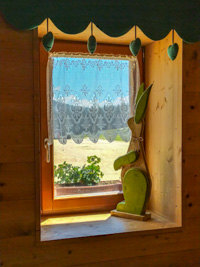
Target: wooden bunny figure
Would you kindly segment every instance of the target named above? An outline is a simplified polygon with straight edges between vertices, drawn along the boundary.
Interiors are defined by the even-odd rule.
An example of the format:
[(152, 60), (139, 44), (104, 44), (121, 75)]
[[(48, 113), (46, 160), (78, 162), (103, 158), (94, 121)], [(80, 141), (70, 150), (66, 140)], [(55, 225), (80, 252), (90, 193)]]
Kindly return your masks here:
[(142, 84), (139, 89), (138, 94), (136, 100), (136, 104), (135, 117), (129, 118), (127, 123), (131, 131), (131, 138), (127, 153), (124, 155), (116, 159), (114, 163), (114, 169), (117, 170), (121, 168), (121, 177), (124, 197), (124, 201), (118, 203), (116, 210), (112, 211), (111, 214), (116, 216), (134, 218), (132, 219), (146, 220), (150, 218), (150, 215), (146, 214), (146, 207), (149, 200), (151, 189), (151, 180), (145, 156), (144, 148), (143, 143), (144, 119), (150, 92), (152, 85), (145, 90), (144, 89), (144, 84)]

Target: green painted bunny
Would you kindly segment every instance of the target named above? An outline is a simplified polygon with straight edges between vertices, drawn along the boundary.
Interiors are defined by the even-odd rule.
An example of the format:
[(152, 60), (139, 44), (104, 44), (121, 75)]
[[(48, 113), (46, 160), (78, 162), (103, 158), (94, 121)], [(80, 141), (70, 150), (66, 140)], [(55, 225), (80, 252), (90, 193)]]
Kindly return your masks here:
[(135, 116), (130, 118), (127, 123), (132, 133), (130, 143), (126, 154), (116, 159), (114, 163), (114, 170), (122, 169), (121, 174), (122, 183), (123, 187), (124, 201), (118, 203), (117, 207), (117, 211), (129, 213), (137, 215), (144, 215), (146, 211), (146, 207), (150, 196), (151, 186), (151, 181), (149, 172), (145, 156), (143, 142), (144, 120), (150, 92), (152, 87), (152, 84), (144, 91), (144, 84), (142, 84), (139, 89), (136, 99), (136, 103)]

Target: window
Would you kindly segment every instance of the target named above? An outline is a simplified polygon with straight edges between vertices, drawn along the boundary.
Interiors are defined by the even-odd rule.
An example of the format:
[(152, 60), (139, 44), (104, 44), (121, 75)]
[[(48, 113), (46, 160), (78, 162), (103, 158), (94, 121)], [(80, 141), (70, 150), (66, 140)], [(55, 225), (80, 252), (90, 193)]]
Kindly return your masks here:
[[(41, 240), (49, 240), (89, 236), (93, 236), (122, 233), (134, 236), (134, 232), (142, 231), (145, 235), (155, 230), (161, 233), (173, 231), (181, 231), (182, 207), (182, 176), (181, 172), (182, 166), (181, 162), (182, 156), (181, 148), (182, 132), (182, 78), (182, 58), (180, 53), (176, 61), (171, 62), (166, 56), (164, 48), (167, 48), (170, 44), (170, 39), (165, 39), (145, 47), (145, 72), (143, 73), (142, 57), (139, 57), (140, 75), (145, 74), (145, 82), (146, 85), (154, 83), (153, 89), (151, 93), (146, 119), (145, 136), (145, 147), (152, 180), (152, 191), (149, 206), (153, 219), (144, 223), (125, 219), (110, 217), (109, 212), (100, 212), (90, 216), (85, 213), (81, 214), (71, 215), (42, 216)], [(64, 198), (55, 200), (53, 194), (53, 164), (46, 163), (46, 152), (42, 141), (41, 149), (42, 153), (42, 201), (43, 214), (71, 212), (86, 210), (91, 210), (90, 201), (92, 198), (92, 207), (97, 210), (112, 208), (110, 202), (113, 198), (117, 203), (116, 196), (109, 197), (109, 196), (102, 197), (81, 198), (81, 202), (85, 205), (80, 208), (80, 199), (75, 203), (76, 199), (72, 198), (66, 201)], [(45, 95), (47, 54), (41, 52), (40, 56), (41, 64), (40, 74), (41, 84), (41, 91), (42, 111), (41, 115), (42, 127), (42, 140), (47, 137)], [(62, 42), (62, 44), (56, 44), (56, 51), (64, 50), (69, 51), (75, 50), (84, 51), (84, 49), (74, 48), (69, 44)], [(102, 44), (100, 52), (113, 52), (128, 53), (125, 46), (112, 46), (109, 51), (105, 51)], [(179, 48), (182, 49), (182, 45), (179, 41)], [(51, 147), (51, 156), (53, 155), (52, 146)], [(112, 224), (115, 220), (116, 225)]]
[[(56, 184), (51, 194), (53, 210), (61, 210), (70, 212), (88, 210), (106, 210), (115, 208), (116, 204), (123, 199), (120, 180), (120, 173), (115, 173), (112, 166), (114, 159), (127, 152), (128, 142), (130, 138), (130, 131), (126, 124), (127, 120), (133, 113), (133, 100), (136, 92), (135, 91), (139, 84), (139, 73), (137, 60), (129, 57), (106, 57), (82, 55), (51, 54), (48, 61), (47, 82), (48, 86), (47, 95), (48, 123), (48, 143), (53, 145), (53, 149), (47, 149), (47, 161), (49, 161), (49, 151), (53, 152), (49, 165), (51, 165), (50, 178), (46, 176), (47, 184)], [(82, 167), (86, 162), (88, 155), (90, 161), (101, 159), (100, 168), (104, 173), (104, 177), (100, 180), (89, 180), (87, 174), (87, 179), (83, 179), (84, 175), (92, 165), (95, 170), (99, 162), (96, 165), (90, 162), (85, 168)], [(78, 181), (82, 186), (77, 188), (70, 185)], [(53, 158), (55, 167), (55, 179), (53, 169)], [(63, 187), (67, 180), (68, 186)], [(97, 156), (97, 158), (91, 158), (91, 156)], [(94, 186), (95, 182), (99, 186)], [(111, 149), (112, 153), (108, 153)], [(101, 171), (97, 171), (99, 175)]]

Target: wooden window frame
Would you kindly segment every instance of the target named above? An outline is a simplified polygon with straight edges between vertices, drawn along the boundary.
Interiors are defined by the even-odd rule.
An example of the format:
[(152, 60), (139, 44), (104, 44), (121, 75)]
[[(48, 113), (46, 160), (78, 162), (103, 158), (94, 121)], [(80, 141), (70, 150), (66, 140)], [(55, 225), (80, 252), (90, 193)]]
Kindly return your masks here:
[[(47, 127), (46, 104), (46, 68), (48, 57), (48, 53), (44, 49), (40, 41), (40, 88), (41, 110), (41, 178), (41, 210), (43, 215), (49, 214), (70, 213), (84, 212), (95, 211), (107, 211), (115, 208), (117, 203), (123, 200), (123, 193), (115, 193), (107, 195), (104, 194), (96, 196), (81, 196), (80, 198), (76, 197), (58, 198), (54, 198), (54, 191), (53, 160), (53, 146), (50, 147), (50, 163), (46, 163), (46, 151), (44, 145), (44, 140), (47, 136)], [(53, 52), (65, 52), (63, 51), (72, 52), (80, 52), (87, 53), (87, 47), (85, 43), (80, 43), (61, 41), (55, 41)], [(118, 54), (131, 55), (128, 46), (111, 45), (107, 45), (99, 44), (97, 53), (108, 54)], [(141, 52), (138, 57), (139, 64), (140, 68), (140, 75), (142, 81), (143, 79), (143, 75), (142, 52)]]

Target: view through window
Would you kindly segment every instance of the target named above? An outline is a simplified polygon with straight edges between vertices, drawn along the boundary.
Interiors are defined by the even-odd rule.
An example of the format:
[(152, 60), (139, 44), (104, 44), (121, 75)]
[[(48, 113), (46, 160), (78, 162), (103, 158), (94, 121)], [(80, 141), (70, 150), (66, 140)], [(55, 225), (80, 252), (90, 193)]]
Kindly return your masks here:
[(53, 86), (53, 103), (54, 153), (54, 171), (55, 197), (66, 196), (70, 196), (107, 194), (122, 191), (120, 171), (114, 171), (113, 167), (113, 163), (116, 158), (126, 153), (128, 148), (128, 143), (130, 139), (130, 131), (127, 125), (127, 120), (130, 115), (130, 102), (133, 97), (133, 61), (121, 59), (103, 58), (61, 57), (53, 57), (52, 88)]

